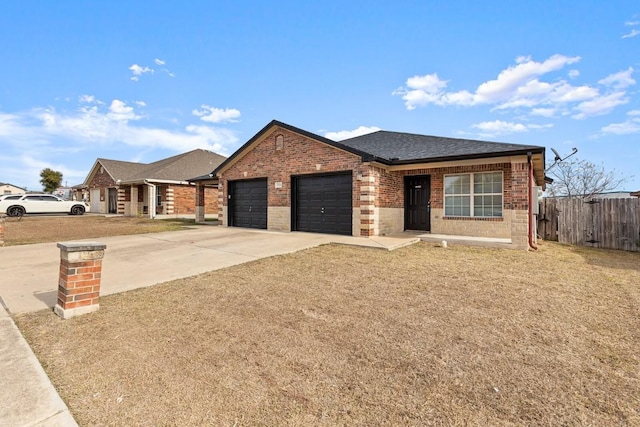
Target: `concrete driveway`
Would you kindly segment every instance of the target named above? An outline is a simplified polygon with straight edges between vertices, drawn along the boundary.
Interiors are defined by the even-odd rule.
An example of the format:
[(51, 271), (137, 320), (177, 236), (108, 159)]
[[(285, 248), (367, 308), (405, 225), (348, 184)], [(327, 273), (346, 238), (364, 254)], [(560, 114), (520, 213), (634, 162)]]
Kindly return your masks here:
[[(203, 225), (180, 231), (91, 239), (106, 244), (102, 276), (101, 295), (121, 292), (198, 274), (266, 257), (293, 252), (327, 243), (339, 243), (391, 249), (413, 243), (418, 240), (415, 236), (365, 238), (294, 232), (278, 232)], [(59, 264), (59, 250), (55, 242), (0, 248), (0, 296), (11, 313), (30, 312), (54, 307), (56, 301)]]

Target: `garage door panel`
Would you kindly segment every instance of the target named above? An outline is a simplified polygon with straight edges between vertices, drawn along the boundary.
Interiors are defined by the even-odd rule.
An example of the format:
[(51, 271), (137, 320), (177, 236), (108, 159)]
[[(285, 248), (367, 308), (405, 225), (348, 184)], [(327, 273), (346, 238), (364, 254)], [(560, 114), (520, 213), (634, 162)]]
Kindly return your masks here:
[(254, 228), (263, 229), (267, 229), (267, 203), (268, 199), (267, 182), (266, 178), (261, 180), (239, 181), (232, 181), (229, 183), (230, 205), (230, 225), (240, 227)]
[(299, 231), (352, 235), (352, 174), (348, 174), (323, 175), (305, 176), (295, 178), (295, 229)]

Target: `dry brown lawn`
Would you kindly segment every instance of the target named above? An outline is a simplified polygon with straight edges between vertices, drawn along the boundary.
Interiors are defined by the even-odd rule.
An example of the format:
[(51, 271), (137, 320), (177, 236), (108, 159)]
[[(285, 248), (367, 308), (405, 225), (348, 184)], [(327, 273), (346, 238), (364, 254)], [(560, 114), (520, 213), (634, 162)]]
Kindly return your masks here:
[(536, 253), (450, 245), (447, 249), (424, 243), (390, 252), (379, 250), (333, 245), (271, 258), (127, 293), (102, 298), (99, 312), (63, 321), (48, 311), (19, 316), (16, 321), (80, 425), (145, 426), (172, 425), (258, 426), (343, 425), (455, 425), (486, 426), (523, 425), (640, 425), (640, 254), (580, 248), (544, 243)]
[(125, 217), (109, 217), (94, 215), (72, 216), (44, 216), (28, 216), (20, 218), (5, 218), (5, 231), (4, 242), (6, 246), (70, 240), (77, 239), (89, 239), (109, 236), (150, 233), (183, 229), (185, 225), (194, 224), (194, 220), (153, 220), (145, 218)]

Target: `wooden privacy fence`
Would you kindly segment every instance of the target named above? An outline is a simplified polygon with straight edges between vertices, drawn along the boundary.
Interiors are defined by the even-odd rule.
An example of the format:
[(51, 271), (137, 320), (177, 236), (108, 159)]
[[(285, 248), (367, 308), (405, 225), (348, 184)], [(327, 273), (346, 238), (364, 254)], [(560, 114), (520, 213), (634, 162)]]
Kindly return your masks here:
[(640, 252), (640, 198), (608, 198), (598, 199), (562, 198), (543, 198), (538, 219), (538, 233), (543, 239), (576, 245)]

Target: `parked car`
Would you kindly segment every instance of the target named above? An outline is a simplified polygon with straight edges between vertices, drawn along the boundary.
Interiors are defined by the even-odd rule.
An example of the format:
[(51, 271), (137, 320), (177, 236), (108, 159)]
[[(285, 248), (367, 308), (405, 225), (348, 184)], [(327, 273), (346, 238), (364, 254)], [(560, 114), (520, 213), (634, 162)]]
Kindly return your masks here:
[(0, 201), (6, 200), (8, 199), (12, 200), (16, 200), (22, 197), (25, 194), (2, 194), (4, 195), (0, 195)]
[(0, 213), (6, 213), (7, 216), (12, 217), (21, 216), (25, 214), (50, 213), (68, 213), (72, 215), (82, 215), (89, 210), (89, 203), (78, 201), (67, 201), (51, 194), (25, 194), (16, 199), (6, 197), (0, 201)]

